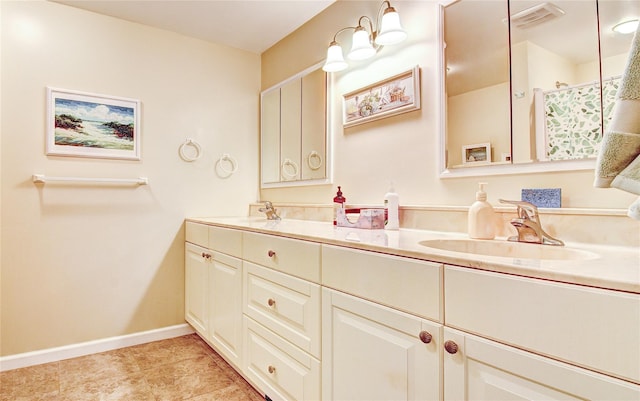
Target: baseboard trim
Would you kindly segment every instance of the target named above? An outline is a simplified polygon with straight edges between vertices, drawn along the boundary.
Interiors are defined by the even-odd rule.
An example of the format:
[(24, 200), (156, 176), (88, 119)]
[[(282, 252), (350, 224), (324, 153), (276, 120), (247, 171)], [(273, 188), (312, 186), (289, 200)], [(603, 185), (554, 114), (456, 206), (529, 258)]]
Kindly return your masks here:
[(136, 333), (80, 343), (63, 346), (30, 352), (0, 357), (0, 371), (4, 371), (63, 360), (96, 353), (108, 351), (150, 342), (172, 338), (194, 333), (193, 328), (186, 323), (177, 325)]

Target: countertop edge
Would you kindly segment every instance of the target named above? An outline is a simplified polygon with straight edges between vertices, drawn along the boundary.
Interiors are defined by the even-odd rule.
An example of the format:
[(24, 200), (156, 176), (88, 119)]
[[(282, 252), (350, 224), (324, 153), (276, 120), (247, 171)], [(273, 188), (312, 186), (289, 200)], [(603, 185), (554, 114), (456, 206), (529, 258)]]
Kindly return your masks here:
[[(465, 238), (465, 234), (411, 229), (401, 229), (397, 231), (336, 228), (329, 223), (298, 220), (286, 220), (285, 226), (278, 222), (270, 222), (262, 218), (245, 217), (241, 218), (227, 217), (190, 217), (184, 221), (202, 224), (324, 244), (375, 252), (388, 255), (406, 257), (420, 260), (519, 276), (617, 291), (640, 294), (640, 252), (630, 247), (599, 246), (596, 250), (602, 252), (603, 258), (596, 261), (543, 261), (483, 256), (436, 250), (425, 247), (407, 247), (406, 243), (417, 243), (416, 238), (422, 236), (453, 238)], [(579, 249), (594, 250), (593, 245), (569, 244)], [(388, 240), (388, 244), (375, 244), (376, 240), (383, 235)], [(345, 239), (349, 234), (366, 238), (356, 241)], [(623, 270), (623, 274), (614, 274), (606, 267)], [(297, 229), (296, 224), (307, 229), (315, 227), (315, 232)], [(618, 257), (623, 261), (623, 266), (619, 265)], [(631, 266), (635, 261), (637, 266)]]

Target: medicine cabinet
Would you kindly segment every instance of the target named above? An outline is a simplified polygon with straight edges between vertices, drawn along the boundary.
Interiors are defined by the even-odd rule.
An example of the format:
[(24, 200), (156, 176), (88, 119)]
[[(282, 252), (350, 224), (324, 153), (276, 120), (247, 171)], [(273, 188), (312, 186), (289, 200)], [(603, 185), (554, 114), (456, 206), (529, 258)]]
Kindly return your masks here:
[(318, 64), (262, 92), (261, 97), (261, 188), (322, 184), (330, 183), (330, 153), (327, 117), (327, 75), (321, 68), (322, 64)]
[[(615, 96), (630, 48), (632, 36), (613, 33), (611, 27), (625, 19), (640, 17), (640, 2), (633, 0), (558, 0), (551, 2), (523, 0), (458, 0), (442, 6), (440, 22), (442, 58), (441, 177), (502, 174), (585, 169), (593, 168), (598, 149), (614, 104)], [(464, 160), (465, 151), (475, 157)], [(486, 156), (482, 150), (490, 146)]]

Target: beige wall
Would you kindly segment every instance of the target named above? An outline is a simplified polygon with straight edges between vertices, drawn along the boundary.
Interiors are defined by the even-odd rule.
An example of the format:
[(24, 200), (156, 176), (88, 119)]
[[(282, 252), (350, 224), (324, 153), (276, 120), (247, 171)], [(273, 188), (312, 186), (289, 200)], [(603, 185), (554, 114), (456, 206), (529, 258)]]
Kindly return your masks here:
[[(564, 207), (626, 208), (636, 197), (614, 189), (596, 189), (592, 187), (593, 171), (534, 174), (472, 178), (440, 179), (438, 173), (438, 143), (440, 111), (438, 57), (438, 4), (434, 1), (397, 1), (392, 3), (400, 14), (402, 22), (409, 35), (408, 40), (399, 45), (383, 48), (374, 59), (354, 64), (348, 70), (333, 74), (334, 89), (333, 106), (334, 185), (309, 187), (261, 190), (261, 199), (279, 202), (331, 203), (337, 185), (341, 185), (348, 203), (380, 204), (391, 180), (393, 180), (402, 205), (469, 205), (473, 200), (479, 179), (488, 182), (489, 201), (496, 204), (498, 198), (519, 199), (521, 188), (562, 187)], [(263, 89), (324, 58), (327, 47), (335, 32), (342, 27), (355, 25), (360, 15), (374, 16), (380, 2), (339, 0), (309, 24), (303, 27), (262, 55)], [(422, 110), (343, 130), (340, 120), (340, 101), (343, 94), (419, 64), (422, 70)], [(338, 39), (348, 49), (348, 34), (341, 34)]]
[[(448, 156), (449, 166), (460, 166), (463, 159), (461, 148), (466, 145), (490, 142), (493, 156), (492, 162), (500, 161), (502, 153), (511, 154), (509, 110), (509, 97), (504, 95), (509, 93), (509, 83), (507, 82), (452, 96), (447, 98), (448, 106), (448, 145), (450, 149), (460, 149), (460, 151), (449, 151)], [(464, 115), (467, 118), (459, 118)]]
[[(257, 198), (258, 120), (260, 81), (260, 56), (53, 3), (41, 1), (2, 2), (1, 124), (1, 281), (1, 354), (8, 355), (184, 323), (184, 249), (183, 220), (186, 216), (246, 215), (249, 203)], [(130, 161), (69, 158), (45, 156), (45, 86), (49, 86), (138, 99), (142, 105), (142, 161)], [(112, 177), (149, 177), (150, 185), (137, 188), (55, 184), (35, 185), (30, 178), (35, 172), (55, 176)], [(189, 164), (178, 158), (178, 148), (188, 136), (197, 140), (204, 150), (200, 160)], [(238, 172), (225, 180), (215, 174), (214, 161), (226, 152), (238, 160)]]

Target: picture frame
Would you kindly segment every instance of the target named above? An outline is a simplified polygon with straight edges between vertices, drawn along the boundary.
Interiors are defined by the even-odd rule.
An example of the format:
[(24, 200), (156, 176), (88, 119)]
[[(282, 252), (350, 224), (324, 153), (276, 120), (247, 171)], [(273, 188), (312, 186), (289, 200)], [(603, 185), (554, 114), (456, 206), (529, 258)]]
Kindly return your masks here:
[(462, 147), (462, 165), (483, 164), (487, 164), (492, 162), (491, 151), (491, 143), (481, 143), (479, 144), (466, 145)]
[(47, 87), (47, 117), (46, 140), (46, 154), (54, 156), (70, 156), (77, 157), (140, 160), (141, 149), (140, 102), (139, 100), (50, 87)]
[(345, 128), (420, 109), (420, 68), (417, 66), (409, 70), (377, 82), (368, 86), (343, 95), (343, 124)]

